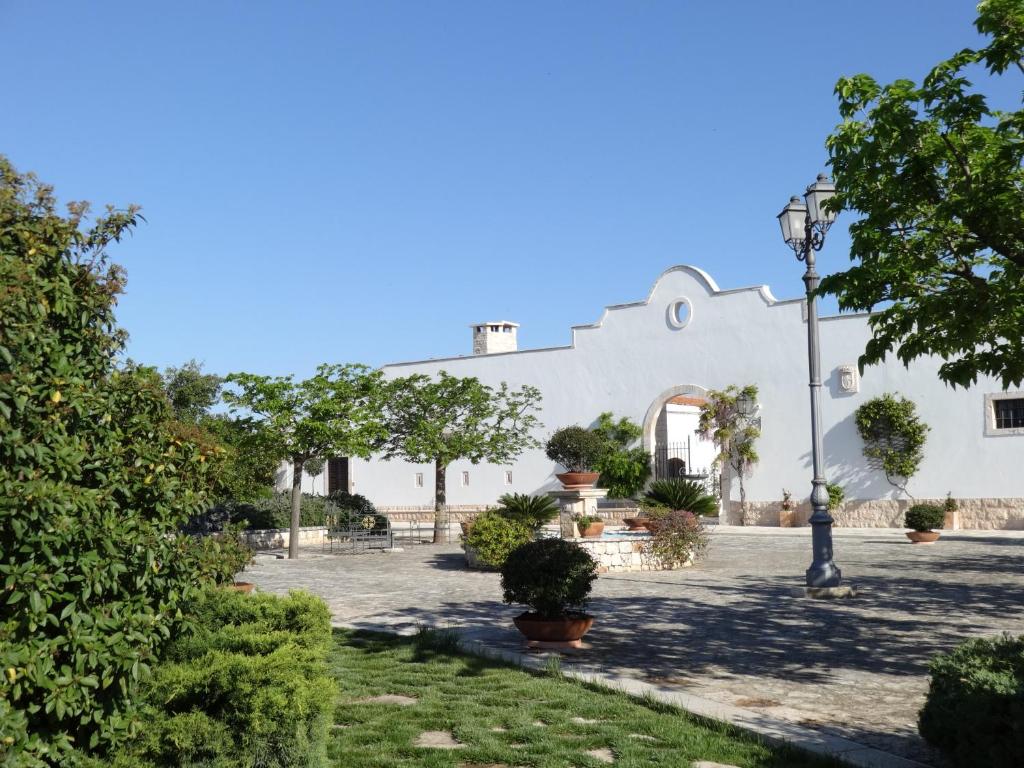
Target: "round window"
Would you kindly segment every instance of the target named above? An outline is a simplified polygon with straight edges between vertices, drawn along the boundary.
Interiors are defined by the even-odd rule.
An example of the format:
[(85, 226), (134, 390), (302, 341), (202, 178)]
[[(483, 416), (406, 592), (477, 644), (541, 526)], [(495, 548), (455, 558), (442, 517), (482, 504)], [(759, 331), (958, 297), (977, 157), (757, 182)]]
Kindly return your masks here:
[(686, 326), (690, 321), (692, 317), (692, 308), (688, 299), (684, 298), (678, 298), (669, 304), (667, 312), (667, 318), (669, 323), (673, 328), (680, 329)]

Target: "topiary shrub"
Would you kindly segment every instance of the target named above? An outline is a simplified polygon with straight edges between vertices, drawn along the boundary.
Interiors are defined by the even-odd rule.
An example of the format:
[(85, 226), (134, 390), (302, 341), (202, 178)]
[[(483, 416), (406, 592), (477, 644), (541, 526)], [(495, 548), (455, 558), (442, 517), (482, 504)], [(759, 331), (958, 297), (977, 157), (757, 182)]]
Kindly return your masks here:
[(532, 539), (534, 531), (523, 522), (507, 517), (497, 510), (489, 510), (476, 517), (463, 539), (466, 548), (474, 550), (480, 562), (493, 568), (500, 568), (513, 550)]
[(645, 500), (672, 510), (682, 510), (690, 512), (696, 515), (717, 515), (719, 510), (718, 504), (714, 496), (708, 494), (702, 484), (681, 478), (672, 478), (654, 481), (650, 488), (645, 494)]
[(504, 517), (518, 522), (535, 531), (559, 516), (559, 505), (549, 496), (522, 494), (513, 493), (504, 495), (499, 498), (499, 506), (498, 510)]
[(187, 553), (187, 541), (175, 533), (189, 516), (204, 509), (222, 453), (196, 427), (175, 422), (157, 372), (129, 364), (116, 366), (126, 336), (116, 325), (113, 309), (126, 280), (122, 269), (109, 263), (104, 250), (134, 228), (138, 209), (110, 210), (86, 227), (87, 204), (69, 204), (69, 215), (59, 215), (52, 189), (18, 173), (0, 156), (0, 580), (5, 592), (0, 609), (0, 763), (7, 765), (68, 764), (71, 746), (97, 753), (125, 738), (132, 715), (134, 691), (168, 638), (178, 631), (178, 609), (187, 604), (200, 580)]
[(593, 581), (597, 578), (597, 563), (587, 550), (575, 543), (557, 538), (533, 541), (522, 545), (509, 554), (501, 570), (501, 580), (505, 602), (527, 605), (539, 618), (558, 619), (584, 608), (591, 590)]
[(546, 443), (545, 452), (548, 458), (564, 467), (567, 472), (592, 472), (607, 448), (605, 441), (597, 434), (580, 426), (570, 426), (556, 430)]
[(1007, 635), (1000, 638), (977, 638), (961, 644), (949, 654), (939, 654), (929, 665), (931, 678), (925, 704), (919, 715), (919, 731), (924, 738), (943, 752), (953, 765), (963, 768), (1018, 768), (1024, 753), (1024, 637), (1013, 638)]
[(141, 690), (144, 703), (138, 738), (112, 757), (113, 768), (135, 768), (139, 766), (202, 765), (231, 767), (306, 768), (326, 765), (326, 744), (336, 687), (325, 662), (331, 639), (329, 611), (323, 601), (307, 593), (293, 592), (286, 598), (262, 594), (244, 595), (220, 589), (203, 592), (191, 609), (192, 632), (183, 633), (168, 646), (163, 659)]
[(903, 397), (887, 393), (862, 404), (855, 412), (855, 422), (864, 444), (863, 453), (873, 468), (882, 470), (888, 482), (905, 494), (908, 481), (917, 471), (924, 456), (923, 450), (930, 428), (918, 419), (915, 403)]
[(652, 536), (644, 545), (644, 552), (648, 557), (658, 560), (664, 567), (669, 569), (682, 566), (700, 557), (708, 545), (710, 540), (708, 533), (698, 517), (689, 511), (673, 510), (656, 516), (646, 524)]
[(929, 531), (936, 528), (942, 529), (945, 521), (945, 510), (940, 506), (933, 504), (917, 504), (910, 507), (905, 514), (905, 526), (919, 532)]

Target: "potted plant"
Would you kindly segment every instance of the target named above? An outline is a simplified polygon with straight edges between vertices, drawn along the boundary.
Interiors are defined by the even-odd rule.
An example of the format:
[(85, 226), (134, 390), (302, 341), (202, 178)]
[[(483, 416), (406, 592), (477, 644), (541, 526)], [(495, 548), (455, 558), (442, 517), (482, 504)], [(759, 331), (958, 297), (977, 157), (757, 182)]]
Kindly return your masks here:
[(585, 538), (596, 538), (602, 535), (604, 528), (604, 522), (600, 517), (577, 514), (573, 518), (578, 526), (581, 536)]
[(636, 517), (623, 519), (624, 523), (630, 531), (645, 531), (650, 521), (649, 517), (643, 514)]
[(945, 510), (940, 506), (933, 504), (915, 504), (909, 508), (905, 514), (905, 526), (912, 529), (905, 534), (914, 543), (932, 543), (939, 539), (941, 533), (932, 529), (942, 527), (945, 519)]
[(566, 489), (575, 489), (592, 487), (599, 478), (599, 473), (593, 470), (606, 448), (605, 442), (596, 433), (579, 426), (571, 426), (557, 429), (546, 443), (546, 456), (563, 467), (568, 471), (555, 475)]
[(779, 515), (779, 527), (794, 527), (796, 524), (796, 514), (795, 509), (796, 505), (792, 498), (792, 493), (786, 489), (782, 489), (783, 498)]
[(703, 485), (697, 482), (680, 478), (672, 478), (653, 482), (650, 488), (645, 494), (645, 501), (670, 510), (686, 511), (699, 516), (707, 515), (712, 516), (718, 513), (718, 503), (714, 496), (707, 493)]
[(504, 603), (527, 605), (531, 609), (514, 618), (515, 625), (526, 638), (530, 647), (581, 647), (581, 639), (592, 626), (593, 617), (583, 611), (597, 573), (598, 564), (584, 548), (575, 543), (558, 538), (535, 540), (519, 547), (510, 553), (501, 569)]

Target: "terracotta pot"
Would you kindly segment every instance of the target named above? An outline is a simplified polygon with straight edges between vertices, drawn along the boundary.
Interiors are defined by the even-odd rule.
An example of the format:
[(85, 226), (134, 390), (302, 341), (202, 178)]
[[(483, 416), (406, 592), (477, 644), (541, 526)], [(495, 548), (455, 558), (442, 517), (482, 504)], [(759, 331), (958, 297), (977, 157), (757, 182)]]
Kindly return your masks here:
[(906, 536), (915, 544), (922, 543), (933, 543), (938, 540), (940, 536), (940, 531), (910, 531), (906, 532)]
[(638, 531), (647, 530), (647, 526), (650, 521), (650, 518), (644, 517), (637, 517), (635, 518), (624, 518), (623, 521), (629, 530), (636, 530)]
[(565, 489), (577, 489), (593, 487), (596, 483), (600, 475), (595, 472), (565, 472), (567, 473), (556, 474), (556, 478), (560, 481)]
[(579, 525), (581, 536), (585, 538), (594, 538), (602, 536), (605, 524), (602, 520), (585, 525)]
[(255, 586), (253, 583), (245, 582), (240, 582), (236, 581), (229, 587), (239, 592), (248, 593), (252, 592)]
[(538, 642), (577, 643), (590, 629), (594, 620), (592, 616), (581, 613), (570, 613), (561, 618), (553, 619), (540, 618), (536, 613), (526, 612), (514, 618), (514, 623), (518, 630), (530, 641)]

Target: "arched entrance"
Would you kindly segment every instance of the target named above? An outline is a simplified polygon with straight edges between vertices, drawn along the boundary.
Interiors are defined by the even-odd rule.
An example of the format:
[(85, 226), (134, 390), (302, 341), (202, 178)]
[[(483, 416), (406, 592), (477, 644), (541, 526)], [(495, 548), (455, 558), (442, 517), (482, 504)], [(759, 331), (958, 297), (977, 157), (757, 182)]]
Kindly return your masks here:
[(654, 478), (706, 476), (714, 462), (716, 451), (712, 442), (702, 438), (697, 433), (700, 406), (706, 401), (707, 389), (696, 385), (679, 385), (666, 390), (656, 398), (648, 410), (643, 425), (643, 436), (644, 446), (651, 456)]

